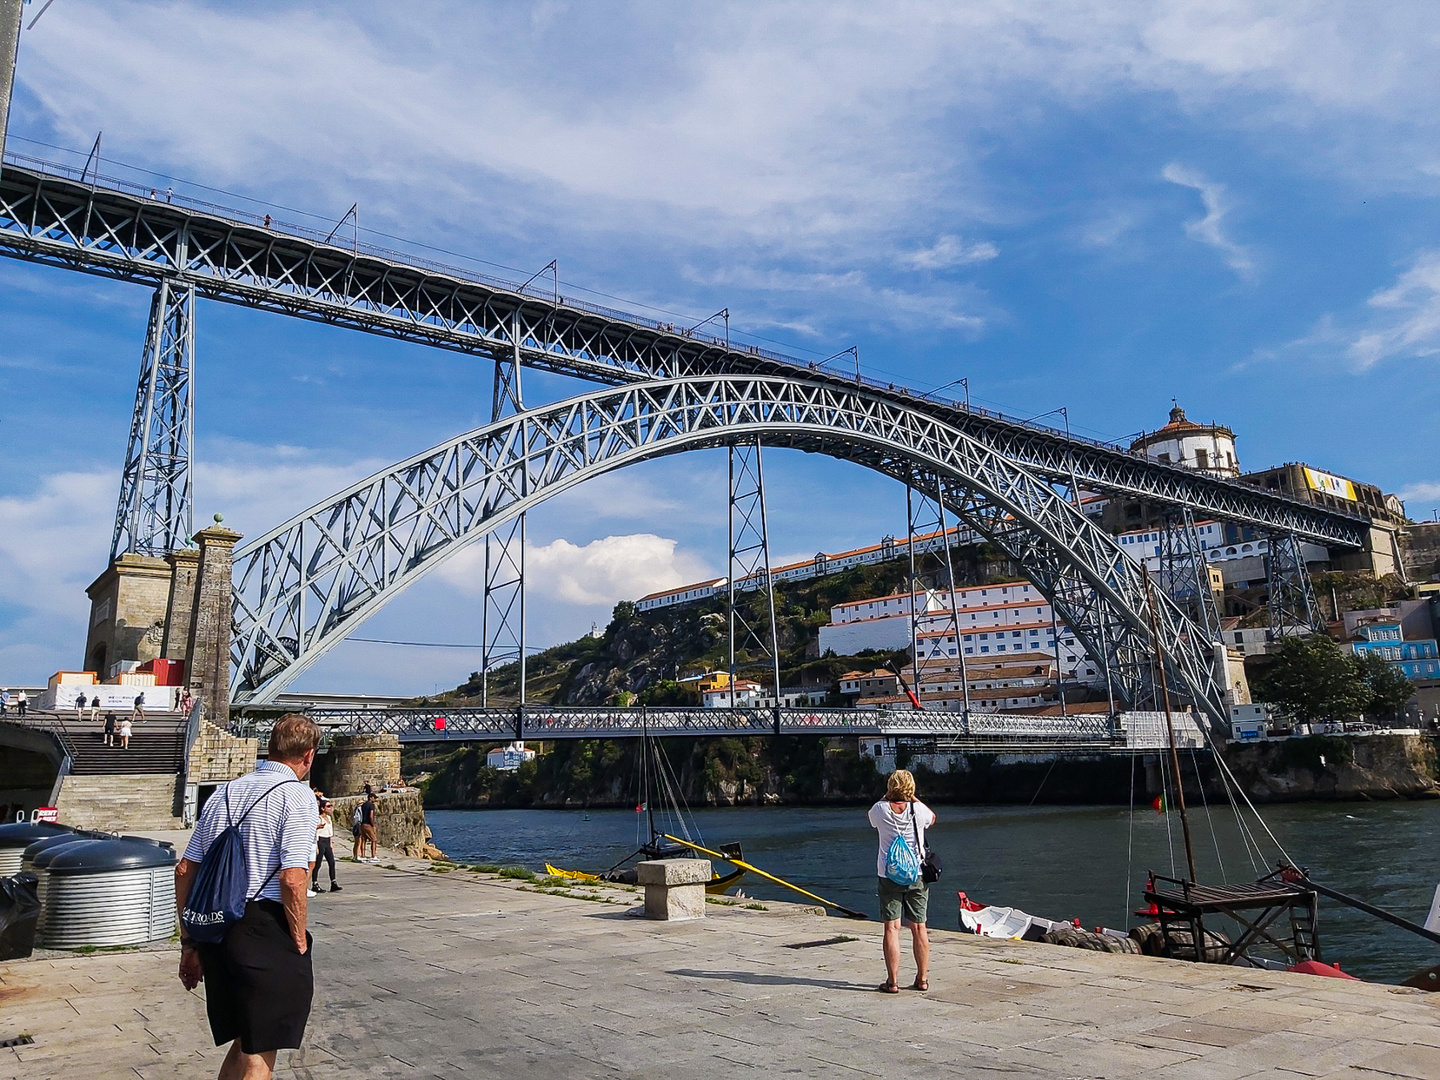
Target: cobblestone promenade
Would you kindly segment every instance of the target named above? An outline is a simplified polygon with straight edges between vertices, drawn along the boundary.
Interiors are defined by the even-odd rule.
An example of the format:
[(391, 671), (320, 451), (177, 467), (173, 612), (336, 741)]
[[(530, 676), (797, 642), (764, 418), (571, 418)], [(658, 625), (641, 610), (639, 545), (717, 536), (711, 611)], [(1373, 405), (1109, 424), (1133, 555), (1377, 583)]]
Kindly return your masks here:
[[(937, 932), (930, 994), (881, 995), (878, 925), (823, 917), (781, 904), (762, 912), (712, 905), (704, 922), (658, 924), (626, 916), (633, 894), (607, 890), (612, 904), (539, 893), (522, 883), (459, 870), (443, 875), (399, 859), (400, 871), (342, 863), (343, 892), (312, 900), (318, 991), (307, 1047), (280, 1059), (279, 1075), (301, 1077), (719, 1078), (756, 1075), (930, 1077), (1012, 1076), (1224, 1080), (1243, 1077), (1440, 1078), (1440, 996), (1395, 988), (1110, 955)], [(34, 1045), (0, 1050), (0, 1079), (214, 1076), (220, 1055), (206, 1043), (202, 998), (183, 992), (174, 976), (176, 948), (38, 959), (0, 965), (0, 1039), (30, 1034)], [(840, 935), (858, 939), (794, 948)]]

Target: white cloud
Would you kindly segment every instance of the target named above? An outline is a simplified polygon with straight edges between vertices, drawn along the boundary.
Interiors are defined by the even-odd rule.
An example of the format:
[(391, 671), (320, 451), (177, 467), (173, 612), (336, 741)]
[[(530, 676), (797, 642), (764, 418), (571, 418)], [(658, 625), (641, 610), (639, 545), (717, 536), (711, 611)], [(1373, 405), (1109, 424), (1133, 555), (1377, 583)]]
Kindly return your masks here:
[(1206, 213), (1203, 217), (1185, 224), (1185, 232), (1190, 238), (1213, 247), (1222, 254), (1227, 265), (1241, 277), (1247, 279), (1253, 278), (1255, 269), (1253, 260), (1246, 250), (1227, 235), (1224, 230), (1225, 219), (1231, 210), (1224, 185), (1207, 179), (1198, 172), (1172, 162), (1163, 169), (1162, 176), (1171, 183), (1193, 189), (1199, 194)]
[(1394, 284), (1373, 294), (1366, 302), (1372, 313), (1368, 324), (1352, 338), (1345, 352), (1359, 370), (1366, 370), (1383, 361), (1396, 358), (1440, 355), (1440, 251), (1432, 250), (1420, 254), (1410, 268), (1402, 273)]
[[(40, 477), (30, 491), (0, 498), (0, 605), (17, 614), (13, 622), (0, 629), (0, 679), (40, 681), (52, 671), (79, 663), (90, 604), (83, 590), (106, 568), (118, 490), (118, 474), (113, 470), (68, 471)], [(266, 447), (229, 440), (205, 443), (196, 466), (196, 525), (203, 528), (214, 512), (223, 512), (226, 524), (253, 538), (308, 506), (376, 470), (375, 462), (361, 461), (345, 465), (328, 464), (317, 451), (295, 447)]]
[(1431, 505), (1440, 505), (1440, 481), (1415, 482), (1401, 489), (1397, 494), (1403, 502)]
[[(677, 541), (649, 533), (607, 536), (580, 546), (562, 538), (548, 544), (528, 547), (525, 555), (527, 587), (530, 595), (582, 606), (611, 605), (622, 599), (631, 599), (712, 576), (701, 559), (677, 550)], [(483, 595), (484, 547), (477, 543), (456, 554), (435, 570), (437, 575), (468, 595)]]
[(990, 241), (967, 242), (955, 235), (943, 235), (930, 247), (906, 253), (900, 259), (901, 264), (917, 270), (942, 270), (964, 265), (988, 261), (997, 257), (1000, 250)]

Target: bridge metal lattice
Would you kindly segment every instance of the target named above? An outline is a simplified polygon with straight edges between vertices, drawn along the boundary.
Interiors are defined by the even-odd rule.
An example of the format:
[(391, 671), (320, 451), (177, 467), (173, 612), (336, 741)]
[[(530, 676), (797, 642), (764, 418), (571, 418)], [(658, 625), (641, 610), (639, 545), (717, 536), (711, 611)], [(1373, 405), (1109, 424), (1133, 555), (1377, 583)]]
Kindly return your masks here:
[(864, 391), (877, 400), (931, 415), (1042, 478), (1164, 506), (1190, 506), (1197, 514), (1289, 532), (1315, 543), (1362, 547), (1367, 529), (1362, 520), (1234, 481), (1144, 459), (1127, 451), (947, 400), (927, 397), (811, 363), (564, 296), (541, 299), (508, 282), (357, 243), (345, 247), (299, 227), (278, 228), (256, 216), (197, 202), (168, 201), (147, 187), (103, 176), (81, 183), (78, 171), (10, 154), (0, 180), (0, 254), (127, 280), (195, 289), (198, 295), (485, 356), (519, 353), (523, 364), (608, 384), (707, 374), (784, 375)]
[[(774, 700), (778, 704), (780, 697), (779, 653), (760, 442), (758, 438), (730, 446), (728, 455), (729, 475), (727, 607), (728, 611), (728, 673), (730, 678), (731, 705), (735, 705), (736, 664), (754, 661), (756, 651), (767, 661)], [(761, 602), (763, 625), (745, 615), (744, 608), (735, 601), (742, 582), (747, 586), (746, 591), (763, 590)]]
[[(512, 518), (496, 532), (486, 532), (484, 539), (481, 672), (481, 707), (489, 707), (489, 686), (492, 669), (513, 661), (517, 664), (518, 701), (522, 706), (526, 702), (525, 602), (526, 598), (525, 577), (526, 514), (520, 513)], [(492, 393), (492, 423), (523, 411), (522, 377), (517, 336), (515, 346), (509, 354), (495, 356)], [(521, 473), (522, 495), (529, 478)], [(493, 513), (493, 506), (483, 512)]]
[(123, 552), (160, 557), (184, 545), (193, 532), (192, 462), (194, 386), (194, 289), (162, 280), (155, 292), (150, 313), (112, 538), (111, 561)]
[[(963, 711), (968, 714), (971, 708), (967, 662), (958, 612), (957, 588), (942, 488), (938, 482), (930, 494), (908, 485), (906, 491), (912, 644), (912, 685), (918, 697), (922, 689), (922, 672), (925, 662), (948, 662), (946, 635), (953, 635), (961, 683)], [(931, 644), (928, 648), (922, 645), (920, 623), (915, 607), (917, 593), (924, 595), (926, 579), (935, 582), (937, 588), (945, 590), (946, 602), (941, 619), (927, 618)], [(920, 550), (916, 537), (935, 534), (939, 539), (938, 546), (927, 545), (927, 550)]]
[(1183, 609), (1211, 642), (1221, 641), (1221, 627), (1219, 614), (1210, 580), (1210, 568), (1205, 558), (1193, 514), (1184, 507), (1179, 514), (1168, 516), (1160, 533), (1159, 586)]
[(1267, 560), (1269, 626), (1271, 637), (1277, 641), (1287, 634), (1319, 632), (1323, 630), (1323, 621), (1299, 539), (1292, 533), (1270, 535)]
[[(232, 698), (240, 703), (264, 703), (409, 584), (515, 514), (584, 480), (634, 462), (696, 448), (758, 441), (840, 457), (910, 483), (918, 472), (940, 488), (949, 507), (1023, 566), (1093, 655), (1152, 652), (1149, 605), (1135, 566), (1118, 545), (1048, 484), (996, 450), (928, 414), (857, 390), (787, 377), (731, 376), (672, 380), (608, 390), (535, 409), (448, 441), (338, 494), (236, 551)], [(1160, 596), (1155, 615), (1174, 667), (1174, 685), (1218, 725), (1228, 720), (1206, 650), (1197, 650), (1189, 622), (1172, 601)], [(1126, 704), (1141, 699), (1127, 683), (1119, 695)]]

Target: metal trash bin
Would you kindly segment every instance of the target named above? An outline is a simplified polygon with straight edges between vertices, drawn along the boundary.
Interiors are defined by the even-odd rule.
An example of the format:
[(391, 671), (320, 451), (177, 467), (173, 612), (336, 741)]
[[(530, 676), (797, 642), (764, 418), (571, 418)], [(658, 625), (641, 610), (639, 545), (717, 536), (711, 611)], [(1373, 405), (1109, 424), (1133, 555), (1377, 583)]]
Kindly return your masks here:
[(39, 854), (36, 860), (41, 908), (37, 938), (39, 946), (60, 949), (137, 944), (170, 937), (176, 925), (174, 882), (175, 850), (167, 843), (113, 838), (59, 846)]
[(35, 871), (35, 861), (41, 853), (52, 848), (82, 841), (106, 838), (109, 834), (83, 830), (73, 830), (67, 833), (55, 834), (36, 840), (23, 850), (20, 870), (25, 871)]
[(39, 821), (23, 821), (0, 825), (0, 877), (13, 876), (21, 871), (24, 850), (34, 842), (53, 836), (74, 833), (73, 827), (56, 823)]

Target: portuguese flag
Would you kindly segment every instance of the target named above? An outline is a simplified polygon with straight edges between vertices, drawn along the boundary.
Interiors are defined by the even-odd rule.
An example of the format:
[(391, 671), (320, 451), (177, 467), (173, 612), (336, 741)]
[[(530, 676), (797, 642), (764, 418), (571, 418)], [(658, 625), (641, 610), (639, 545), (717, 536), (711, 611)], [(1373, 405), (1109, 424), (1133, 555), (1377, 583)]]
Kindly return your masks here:
[(1163, 814), (1167, 808), (1163, 793), (1152, 800), (1151, 804), (1157, 814)]

